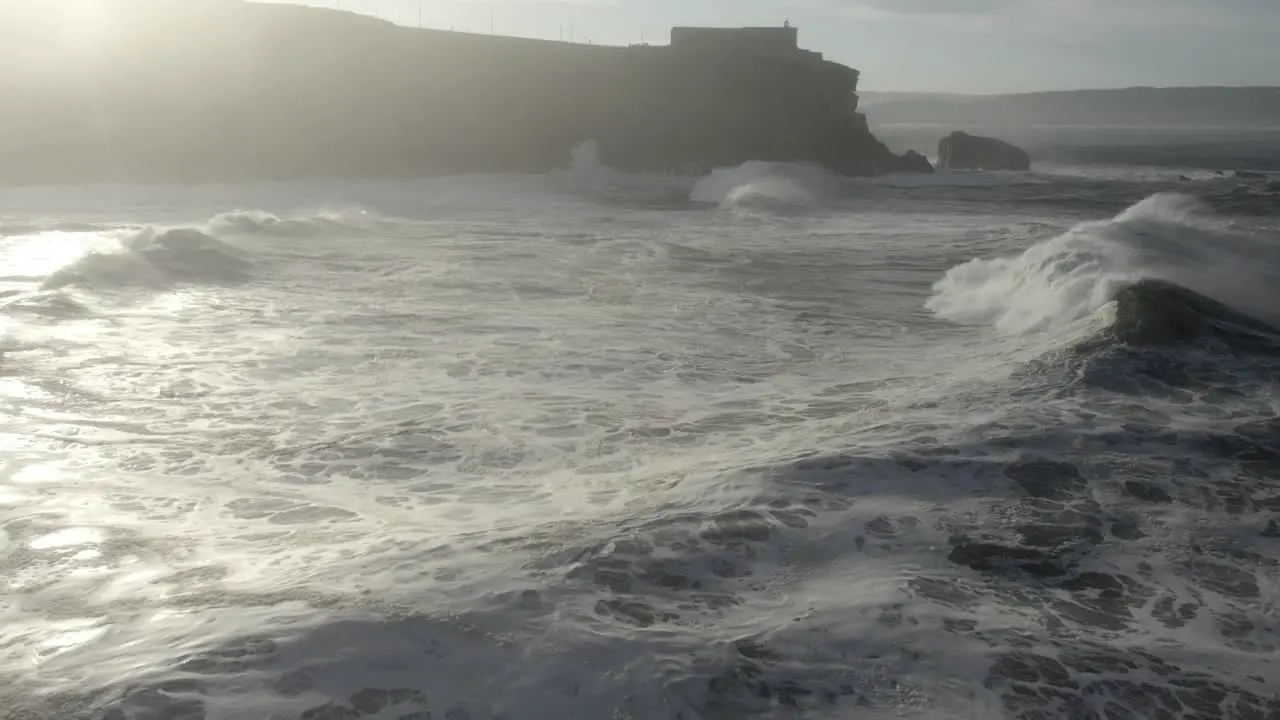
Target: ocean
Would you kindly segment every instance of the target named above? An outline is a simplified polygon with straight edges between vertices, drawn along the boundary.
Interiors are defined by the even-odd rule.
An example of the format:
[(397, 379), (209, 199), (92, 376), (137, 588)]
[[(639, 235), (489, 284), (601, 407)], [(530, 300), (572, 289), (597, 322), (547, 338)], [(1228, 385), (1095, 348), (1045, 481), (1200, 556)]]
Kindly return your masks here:
[[(623, 175), (600, 165), (588, 143), (551, 175), (157, 186), (26, 187), (0, 189), (0, 717), (117, 720), (938, 718), (1248, 720), (1280, 716), (1280, 187), (1230, 174), (1243, 166), (1280, 169), (1280, 135), (1209, 132), (1202, 137), (1075, 130), (1042, 131), (1034, 172), (839, 179), (815, 167), (757, 162), (696, 177)], [(946, 132), (883, 129), (889, 144)]]

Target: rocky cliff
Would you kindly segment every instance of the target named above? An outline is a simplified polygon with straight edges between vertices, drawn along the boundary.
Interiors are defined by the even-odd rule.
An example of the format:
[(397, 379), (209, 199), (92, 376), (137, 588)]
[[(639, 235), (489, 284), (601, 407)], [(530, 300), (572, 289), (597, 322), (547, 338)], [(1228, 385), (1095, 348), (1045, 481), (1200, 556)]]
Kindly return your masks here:
[(14, 60), (0, 71), (0, 180), (11, 182), (188, 181), (337, 176), (386, 176), (460, 172), (538, 172), (565, 165), (575, 144), (595, 138), (604, 161), (622, 170), (698, 171), (752, 160), (813, 161), (845, 175), (874, 175), (896, 170), (925, 170), (915, 158), (898, 158), (872, 136), (857, 108), (857, 72), (794, 46), (794, 29), (762, 28), (738, 32), (687, 30), (672, 46), (607, 47), (405, 28), (349, 13), (309, 7), (224, 0), (114, 0), (111, 13), (92, 22), (57, 10), (63, 3), (10, 3), (0, 11), (0, 43)]

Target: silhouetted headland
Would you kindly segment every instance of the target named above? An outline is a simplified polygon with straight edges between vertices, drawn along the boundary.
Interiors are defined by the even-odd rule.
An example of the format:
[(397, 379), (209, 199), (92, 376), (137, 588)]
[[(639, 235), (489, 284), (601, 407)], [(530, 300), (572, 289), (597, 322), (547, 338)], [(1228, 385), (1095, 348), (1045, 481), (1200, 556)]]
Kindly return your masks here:
[(111, 181), (156, 182), (412, 175), (483, 172), (541, 172), (567, 165), (573, 146), (595, 139), (605, 164), (627, 171), (700, 172), (753, 160), (816, 162), (842, 175), (874, 175), (899, 170), (933, 170), (918, 156), (898, 157), (873, 137), (857, 107), (858, 71), (799, 48), (796, 28), (675, 28), (669, 46), (612, 47), (408, 28), (355, 14), (319, 8), (225, 0), (118, 0), (94, 23), (57, 9), (63, 3), (13, 3), (0, 12), (0, 42), (12, 59), (0, 73), (0, 180), (12, 183)]

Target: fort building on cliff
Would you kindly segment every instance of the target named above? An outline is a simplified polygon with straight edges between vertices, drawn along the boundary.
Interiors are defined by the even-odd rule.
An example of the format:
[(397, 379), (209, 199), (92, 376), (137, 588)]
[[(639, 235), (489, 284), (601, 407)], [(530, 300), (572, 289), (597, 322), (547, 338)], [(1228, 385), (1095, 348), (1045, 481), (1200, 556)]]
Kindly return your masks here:
[[(796, 61), (809, 63), (816, 67), (824, 65), (829, 72), (832, 64), (825, 63), (823, 53), (803, 49), (799, 46), (798, 29), (788, 22), (781, 26), (759, 27), (704, 27), (676, 26), (671, 29), (669, 45), (664, 49), (687, 62), (696, 63), (725, 60), (782, 61)], [(858, 71), (841, 66), (839, 71), (848, 77), (850, 98), (844, 106), (851, 111), (856, 110), (857, 104), (856, 88)]]
[(670, 48), (679, 53), (719, 56), (741, 55), (786, 57), (800, 54), (797, 28), (788, 25), (779, 27), (748, 27), (734, 28), (712, 27), (673, 27), (670, 36)]

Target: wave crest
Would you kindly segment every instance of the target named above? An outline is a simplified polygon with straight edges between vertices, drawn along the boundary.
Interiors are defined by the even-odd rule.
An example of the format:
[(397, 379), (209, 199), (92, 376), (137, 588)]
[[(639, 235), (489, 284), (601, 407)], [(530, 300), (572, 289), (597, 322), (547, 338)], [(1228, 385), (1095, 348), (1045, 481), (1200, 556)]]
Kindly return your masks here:
[(73, 285), (98, 288), (143, 286), (162, 287), (178, 282), (216, 283), (243, 281), (252, 269), (252, 263), (236, 248), (199, 230), (188, 228), (163, 229), (146, 228), (118, 236), (120, 250), (111, 252), (91, 252), (50, 275), (41, 286), (45, 291)]
[(752, 161), (736, 167), (717, 169), (696, 184), (689, 195), (693, 202), (715, 204), (725, 207), (755, 207), (767, 209), (780, 209), (805, 208), (819, 205), (836, 191), (839, 181), (831, 172), (815, 165)]
[(1272, 257), (1275, 251), (1260, 238), (1217, 221), (1203, 203), (1189, 196), (1168, 193), (1150, 196), (1107, 221), (1081, 223), (1064, 233), (1036, 244), (1017, 256), (971, 260), (948, 271), (934, 286), (926, 307), (941, 317), (962, 323), (992, 325), (1003, 332), (1018, 334), (1046, 330), (1090, 315), (1117, 298), (1120, 292), (1144, 280), (1165, 281), (1248, 314), (1266, 310), (1268, 298), (1280, 276)]
[(294, 238), (304, 238), (325, 235), (361, 234), (368, 231), (378, 218), (367, 210), (357, 209), (328, 211), (293, 217), (283, 217), (260, 210), (239, 210), (221, 213), (213, 217), (207, 224), (207, 230), (214, 235), (269, 235)]
[(1131, 345), (1184, 345), (1203, 340), (1216, 340), (1233, 349), (1255, 352), (1275, 353), (1280, 350), (1280, 339), (1275, 328), (1177, 284), (1162, 280), (1144, 279), (1122, 288), (1115, 295), (1116, 311), (1111, 330), (1118, 339)]

